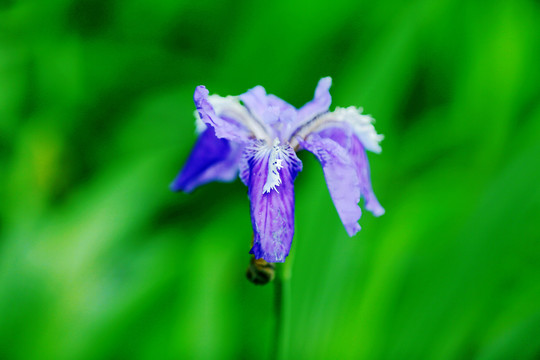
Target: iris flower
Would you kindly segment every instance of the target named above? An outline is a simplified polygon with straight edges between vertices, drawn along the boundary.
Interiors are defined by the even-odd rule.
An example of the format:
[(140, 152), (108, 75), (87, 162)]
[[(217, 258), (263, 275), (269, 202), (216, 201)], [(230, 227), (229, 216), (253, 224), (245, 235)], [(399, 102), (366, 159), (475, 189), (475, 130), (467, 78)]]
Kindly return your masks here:
[(222, 97), (212, 94), (203, 86), (197, 86), (194, 96), (199, 137), (184, 167), (171, 185), (171, 190), (189, 192), (200, 185), (213, 181), (232, 181), (238, 176), (248, 188), (252, 224), (254, 233), (253, 246), (250, 252), (258, 259), (262, 258), (268, 262), (284, 262), (289, 253), (294, 233), (294, 180), (302, 168), (302, 163), (295, 153), (300, 150), (306, 150), (314, 154), (321, 164), (330, 194), (342, 222), (349, 236), (355, 235), (360, 229), (358, 222), (361, 216), (361, 210), (358, 203), (363, 196), (365, 208), (377, 216), (383, 215), (384, 210), (373, 193), (366, 150), (378, 153), (382, 150), (379, 144), (383, 136), (376, 133), (371, 116), (361, 114), (362, 110), (354, 107), (338, 108), (330, 112), (331, 97), (329, 90), (332, 81), (329, 76), (320, 80), (316, 88), (314, 98), (299, 109), (271, 94), (267, 94), (263, 86), (256, 86), (242, 95)]

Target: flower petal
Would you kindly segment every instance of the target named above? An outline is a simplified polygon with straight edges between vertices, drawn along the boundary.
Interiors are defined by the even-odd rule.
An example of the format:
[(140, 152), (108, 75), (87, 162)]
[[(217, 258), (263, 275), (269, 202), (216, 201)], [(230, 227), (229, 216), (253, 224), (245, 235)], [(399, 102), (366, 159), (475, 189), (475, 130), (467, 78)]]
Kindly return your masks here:
[(339, 123), (334, 127), (328, 127), (318, 133), (319, 137), (332, 139), (345, 149), (356, 171), (359, 181), (361, 195), (365, 201), (365, 207), (376, 216), (382, 215), (385, 211), (378, 201), (372, 189), (369, 164), (365, 148), (356, 131), (347, 123)]
[(257, 86), (238, 96), (253, 115), (253, 116), (266, 124), (274, 124), (281, 116), (285, 115), (285, 117), (280, 120), (284, 122), (293, 120), (289, 117), (292, 110), (296, 116), (296, 109), (290, 104), (278, 97), (272, 94), (267, 94), (265, 89), (261, 86)]
[(239, 96), (240, 99), (248, 109), (254, 117), (258, 119), (259, 121), (263, 121), (264, 114), (266, 111), (268, 106), (266, 96), (266, 90), (261, 86), (257, 86), (244, 93)]
[(350, 237), (361, 229), (357, 223), (361, 215), (361, 211), (358, 205), (361, 195), (365, 201), (365, 207), (376, 216), (384, 215), (384, 209), (377, 200), (371, 185), (369, 164), (364, 146), (353, 128), (347, 122), (337, 122), (333, 128), (329, 126), (318, 132), (310, 134), (306, 140), (299, 139), (300, 145), (305, 149), (315, 154), (322, 166), (330, 193), (339, 215)]
[(340, 218), (346, 229), (350, 237), (356, 234), (360, 229), (358, 222), (361, 216), (361, 210), (358, 205), (360, 198), (360, 185), (358, 176), (351, 158), (344, 147), (330, 138), (324, 138), (316, 134), (312, 134), (305, 140), (299, 140), (303, 148), (313, 153), (321, 163), (329, 191)]
[(306, 103), (303, 107), (298, 110), (297, 120), (296, 121), (295, 128), (299, 127), (314, 119), (315, 117), (328, 111), (331, 104), (331, 96), (329, 92), (332, 83), (332, 79), (329, 77), (325, 77), (320, 80), (316, 88), (314, 98), (310, 102)]
[(238, 174), (239, 164), (243, 147), (239, 144), (231, 142), (225, 139), (220, 139), (216, 137), (214, 128), (210, 126), (200, 134), (184, 167), (175, 179), (170, 186), (171, 190), (178, 191), (190, 192), (200, 185), (213, 181), (222, 181), (226, 182), (234, 180)]
[(360, 179), (361, 193), (365, 200), (365, 207), (376, 216), (380, 216), (384, 214), (385, 210), (380, 204), (373, 191), (370, 176), (370, 168), (366, 152), (360, 140), (356, 136), (352, 136), (352, 145), (350, 153), (355, 163), (355, 168)]
[(262, 86), (256, 86), (245, 93), (239, 96), (242, 101), (256, 120), (264, 126), (267, 132), (273, 137), (277, 137), (284, 141), (283, 135), (289, 132), (292, 124), (296, 121), (297, 110), (293, 106), (276, 96), (271, 94), (267, 94), (265, 90)]
[(287, 145), (280, 146), (278, 141), (272, 147), (261, 141), (254, 141), (245, 148), (240, 169), (241, 180), (248, 186), (248, 195), (250, 199), (251, 214), (254, 233), (254, 242), (250, 253), (255, 255), (257, 259), (262, 258), (268, 262), (284, 262), (289, 252), (294, 233), (294, 190), (293, 183), (296, 176), (302, 168), (302, 164), (291, 147)]
[(241, 105), (236, 97), (231, 96), (225, 97), (221, 97), (217, 95), (208, 96), (209, 92), (202, 84), (195, 89), (194, 99), (197, 111), (202, 122), (215, 128), (215, 133), (218, 138), (224, 138), (232, 141), (246, 143), (253, 137), (270, 140), (264, 127), (255, 120), (243, 105)]
[(373, 125), (374, 119), (369, 115), (362, 114), (362, 109), (352, 106), (347, 108), (338, 108), (334, 111), (325, 113), (319, 116), (315, 119), (296, 130), (294, 136), (291, 140), (291, 145), (294, 149), (298, 144), (298, 138), (305, 139), (312, 133), (319, 133), (324, 130), (330, 128), (338, 128), (349, 129), (346, 131), (352, 131), (361, 142), (364, 148), (376, 153), (380, 153), (381, 149), (379, 142), (385, 137), (377, 133)]

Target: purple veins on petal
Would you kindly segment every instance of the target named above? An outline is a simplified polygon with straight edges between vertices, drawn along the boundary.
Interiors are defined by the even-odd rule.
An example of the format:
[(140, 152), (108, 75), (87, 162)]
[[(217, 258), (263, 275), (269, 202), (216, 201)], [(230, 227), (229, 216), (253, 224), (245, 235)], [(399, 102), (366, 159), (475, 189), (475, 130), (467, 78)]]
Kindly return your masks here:
[[(254, 236), (254, 243), (250, 253), (269, 262), (284, 262), (289, 253), (294, 233), (294, 180), (302, 167), (302, 163), (297, 157), (293, 149), (286, 145), (278, 145), (270, 146), (260, 141), (253, 141), (244, 151), (240, 172), (241, 179), (248, 187), (248, 192)], [(279, 167), (274, 167), (279, 178), (279, 182), (270, 179), (273, 175), (269, 173), (273, 167), (272, 160), (279, 160)], [(268, 187), (269, 180), (275, 186)]]
[(172, 191), (179, 191), (190, 192), (200, 185), (213, 181), (222, 181), (226, 182), (234, 180), (238, 174), (239, 162), (243, 148), (238, 144), (232, 143), (225, 139), (220, 139), (216, 137), (214, 128), (209, 127), (201, 133), (184, 167), (172, 183), (170, 187)]

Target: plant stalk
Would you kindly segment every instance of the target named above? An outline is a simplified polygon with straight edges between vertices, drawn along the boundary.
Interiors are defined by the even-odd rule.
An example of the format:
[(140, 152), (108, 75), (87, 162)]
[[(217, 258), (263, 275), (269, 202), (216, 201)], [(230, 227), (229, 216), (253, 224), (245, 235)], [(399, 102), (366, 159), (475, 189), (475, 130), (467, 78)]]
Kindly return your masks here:
[(290, 332), (290, 314), (291, 310), (290, 297), (290, 285), (292, 261), (292, 257), (290, 255), (285, 263), (280, 263), (276, 264), (276, 275), (274, 281), (274, 305), (276, 318), (274, 339), (273, 354), (272, 360), (283, 360), (287, 358), (287, 353), (289, 348)]

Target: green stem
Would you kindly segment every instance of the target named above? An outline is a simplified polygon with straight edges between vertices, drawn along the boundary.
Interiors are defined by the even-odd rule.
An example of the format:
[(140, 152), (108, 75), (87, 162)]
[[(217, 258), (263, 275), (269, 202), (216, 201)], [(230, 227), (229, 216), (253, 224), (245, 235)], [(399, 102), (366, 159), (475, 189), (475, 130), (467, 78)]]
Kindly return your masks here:
[(275, 302), (274, 302), (276, 318), (273, 351), (273, 359), (278, 360), (286, 359), (286, 355), (289, 347), (290, 331), (290, 284), (292, 261), (291, 255), (284, 264), (276, 264), (276, 275), (274, 281), (275, 287), (274, 294)]

